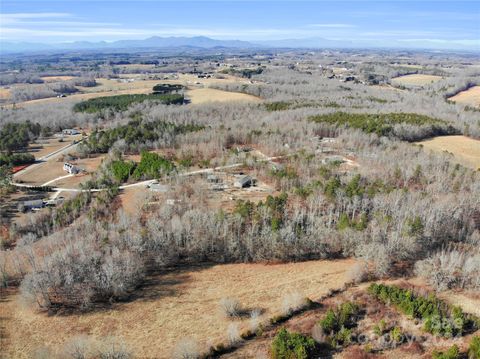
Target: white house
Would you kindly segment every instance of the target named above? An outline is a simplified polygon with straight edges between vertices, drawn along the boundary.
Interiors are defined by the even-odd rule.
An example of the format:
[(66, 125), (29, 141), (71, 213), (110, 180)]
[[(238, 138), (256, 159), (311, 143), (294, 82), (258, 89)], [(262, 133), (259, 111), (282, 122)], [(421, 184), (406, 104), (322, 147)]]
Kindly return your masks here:
[(78, 167), (70, 163), (66, 162), (65, 162), (63, 166), (63, 170), (70, 174), (77, 174), (81, 172), (82, 170)]

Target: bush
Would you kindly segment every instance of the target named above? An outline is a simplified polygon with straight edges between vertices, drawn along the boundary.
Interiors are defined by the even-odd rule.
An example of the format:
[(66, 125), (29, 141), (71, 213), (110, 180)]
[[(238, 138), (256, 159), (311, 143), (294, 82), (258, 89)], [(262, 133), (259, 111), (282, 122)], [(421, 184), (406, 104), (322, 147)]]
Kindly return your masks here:
[(360, 309), (355, 303), (349, 302), (345, 302), (338, 307), (334, 310), (330, 308), (323, 319), (319, 321), (319, 325), (321, 326), (325, 333), (330, 334), (334, 334), (340, 331), (343, 327), (350, 328), (355, 325)]
[(282, 310), (283, 314), (289, 315), (293, 312), (297, 311), (306, 307), (309, 302), (308, 298), (305, 298), (301, 293), (297, 292), (294, 292), (284, 295), (282, 302)]
[(181, 340), (176, 344), (176, 345), (173, 352), (173, 358), (176, 359), (196, 359), (200, 357), (200, 354), (198, 350), (197, 344), (195, 340), (191, 338), (185, 338)]
[(229, 318), (238, 316), (241, 309), (240, 303), (239, 303), (237, 299), (233, 298), (222, 298), (219, 303), (221, 312), (226, 316), (224, 317), (229, 317)]
[(436, 351), (436, 350), (432, 352), (432, 358), (435, 359), (458, 359), (460, 358), (460, 354), (459, 349), (457, 345), (454, 345), (445, 352)]
[(315, 349), (315, 341), (311, 338), (305, 336), (298, 333), (290, 332), (283, 328), (277, 333), (271, 345), (272, 358), (277, 359), (304, 359), (309, 358), (312, 353)]
[(480, 337), (478, 336), (474, 336), (471, 341), (469, 346), (468, 353), (468, 358), (471, 359), (480, 359)]
[(400, 288), (396, 286), (390, 286), (373, 283), (367, 291), (385, 303), (391, 303), (403, 313), (410, 316), (424, 321), (424, 329), (432, 334), (447, 337), (462, 335), (468, 330), (476, 326), (476, 322), (474, 317), (465, 315), (460, 307), (451, 307), (437, 298), (432, 294), (427, 297), (417, 296), (410, 290)]

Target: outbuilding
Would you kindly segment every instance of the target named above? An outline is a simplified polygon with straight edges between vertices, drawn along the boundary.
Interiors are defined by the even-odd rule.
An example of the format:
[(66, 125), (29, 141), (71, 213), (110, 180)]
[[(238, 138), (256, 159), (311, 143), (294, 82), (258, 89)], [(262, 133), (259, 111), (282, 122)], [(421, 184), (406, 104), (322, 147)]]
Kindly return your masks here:
[(253, 181), (251, 177), (247, 175), (243, 175), (237, 177), (234, 182), (234, 187), (239, 188), (243, 188), (251, 186), (253, 183)]
[(61, 132), (65, 135), (77, 135), (81, 133), (79, 130), (75, 129), (65, 129)]
[(22, 212), (25, 212), (29, 210), (37, 210), (42, 208), (45, 207), (45, 203), (44, 200), (40, 199), (36, 200), (25, 201), (20, 204), (18, 209)]

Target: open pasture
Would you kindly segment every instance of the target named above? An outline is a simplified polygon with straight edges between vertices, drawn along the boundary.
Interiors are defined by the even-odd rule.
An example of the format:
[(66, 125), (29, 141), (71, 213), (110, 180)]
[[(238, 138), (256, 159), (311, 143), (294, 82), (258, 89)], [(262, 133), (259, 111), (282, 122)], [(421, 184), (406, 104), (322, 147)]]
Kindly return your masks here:
[(470, 168), (475, 169), (480, 168), (480, 141), (464, 136), (440, 136), (428, 140), (416, 143), (423, 145), (424, 148), (435, 152), (450, 152), (453, 156), (453, 161)]
[[(284, 297), (293, 292), (315, 299), (324, 295), (331, 289), (339, 289), (346, 281), (346, 272), (356, 262), (353, 260), (339, 260), (335, 261), (316, 261), (282, 264), (248, 264), (202, 265), (176, 270), (151, 277), (148, 282), (130, 302), (114, 304), (112, 308), (100, 309), (92, 313), (50, 316), (22, 308), (17, 294), (9, 296), (0, 304), (4, 313), (4, 352), (7, 356), (13, 355), (17, 358), (29, 358), (35, 349), (45, 346), (55, 349), (60, 348), (71, 338), (82, 334), (96, 337), (113, 335), (123, 339), (126, 345), (140, 358), (170, 358), (172, 351), (179, 340), (186, 337), (193, 337), (198, 343), (201, 350), (207, 350), (210, 345), (227, 342), (227, 328), (232, 321), (224, 317), (219, 310), (219, 303), (222, 298), (231, 297), (237, 299), (245, 309), (260, 309), (263, 313), (260, 319), (265, 320), (280, 312)], [(248, 328), (248, 318), (241, 317), (234, 320), (242, 329)]]
[(262, 101), (258, 97), (247, 94), (242, 93), (225, 91), (216, 89), (208, 88), (197, 88), (199, 89), (188, 90), (186, 93), (186, 98), (190, 99), (192, 104), (202, 104), (212, 102), (236, 102), (240, 101), (247, 102), (258, 102)]
[(480, 107), (480, 86), (474, 86), (453, 96), (448, 99), (455, 102), (456, 102), (460, 104), (468, 105), (469, 106)]
[(420, 74), (412, 74), (410, 75), (401, 76), (391, 79), (392, 84), (399, 86), (412, 87), (419, 87), (438, 81), (443, 78), (440, 76)]

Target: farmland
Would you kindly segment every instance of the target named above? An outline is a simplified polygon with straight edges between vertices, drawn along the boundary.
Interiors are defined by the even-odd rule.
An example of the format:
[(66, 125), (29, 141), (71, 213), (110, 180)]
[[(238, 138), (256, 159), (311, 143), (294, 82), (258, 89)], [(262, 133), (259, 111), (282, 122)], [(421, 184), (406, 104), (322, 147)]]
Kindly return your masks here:
[(470, 138), (463, 136), (441, 136), (426, 141), (418, 142), (421, 145), (427, 150), (451, 153), (454, 161), (472, 169), (476, 169), (480, 168), (480, 141), (475, 139)]
[(443, 78), (440, 76), (420, 74), (412, 74), (410, 75), (406, 75), (398, 77), (392, 79), (392, 84), (397, 85), (408, 87), (420, 87), (440, 80)]
[(216, 89), (206, 88), (200, 89), (195, 89), (187, 91), (186, 94), (187, 98), (189, 98), (192, 104), (202, 104), (210, 102), (234, 102), (238, 101), (255, 102), (260, 102), (259, 98), (254, 96), (242, 93), (224, 91)]
[(474, 86), (464, 91), (462, 91), (455, 95), (449, 98), (449, 100), (456, 102), (460, 104), (466, 105), (474, 107), (480, 107), (480, 86)]

